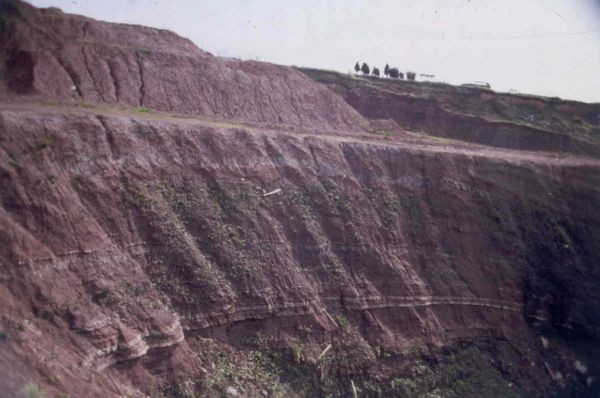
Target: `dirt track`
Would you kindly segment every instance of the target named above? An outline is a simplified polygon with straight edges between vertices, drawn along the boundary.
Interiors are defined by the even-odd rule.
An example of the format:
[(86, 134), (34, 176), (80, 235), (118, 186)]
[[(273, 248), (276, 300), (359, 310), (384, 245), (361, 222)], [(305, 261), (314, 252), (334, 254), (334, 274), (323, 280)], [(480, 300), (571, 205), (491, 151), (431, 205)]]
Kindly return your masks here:
[(473, 144), (462, 141), (430, 136), (424, 133), (418, 133), (407, 131), (399, 133), (387, 138), (379, 137), (375, 134), (349, 135), (342, 133), (321, 132), (317, 131), (307, 132), (294, 129), (275, 129), (271, 126), (266, 126), (195, 116), (176, 114), (133, 108), (114, 108), (99, 104), (95, 105), (88, 104), (84, 106), (56, 103), (49, 104), (45, 101), (31, 102), (21, 100), (14, 101), (14, 98), (0, 102), (0, 109), (22, 112), (32, 112), (58, 114), (89, 115), (99, 115), (131, 118), (150, 122), (154, 121), (172, 123), (179, 123), (219, 128), (226, 130), (244, 129), (249, 132), (258, 132), (262, 135), (271, 134), (282, 134), (305, 138), (316, 137), (336, 142), (359, 143), (418, 151), (425, 151), (437, 153), (460, 154), (468, 156), (502, 159), (512, 162), (527, 162), (560, 166), (600, 166), (600, 159), (583, 155), (567, 154), (559, 154), (552, 152), (517, 150), (506, 149)]

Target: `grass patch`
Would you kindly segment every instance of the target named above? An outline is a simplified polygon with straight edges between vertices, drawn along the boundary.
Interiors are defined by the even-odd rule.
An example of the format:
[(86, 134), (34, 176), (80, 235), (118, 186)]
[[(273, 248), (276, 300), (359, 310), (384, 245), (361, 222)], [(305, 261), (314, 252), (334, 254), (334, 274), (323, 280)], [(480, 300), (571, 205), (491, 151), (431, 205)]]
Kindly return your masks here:
[(384, 130), (380, 131), (381, 130), (372, 131), (372, 133), (383, 138), (388, 139), (396, 134), (393, 132)]
[(32, 382), (28, 382), (24, 387), (20, 396), (23, 398), (40, 398), (44, 397), (43, 391), (42, 391), (40, 387), (36, 384)]
[(94, 107), (93, 106), (93, 105), (85, 101), (81, 100), (77, 102), (77, 106), (80, 107), (89, 109)]
[(93, 301), (97, 304), (101, 306), (109, 308), (114, 308), (120, 303), (120, 299), (116, 295), (108, 289), (104, 288), (96, 292), (93, 297)]

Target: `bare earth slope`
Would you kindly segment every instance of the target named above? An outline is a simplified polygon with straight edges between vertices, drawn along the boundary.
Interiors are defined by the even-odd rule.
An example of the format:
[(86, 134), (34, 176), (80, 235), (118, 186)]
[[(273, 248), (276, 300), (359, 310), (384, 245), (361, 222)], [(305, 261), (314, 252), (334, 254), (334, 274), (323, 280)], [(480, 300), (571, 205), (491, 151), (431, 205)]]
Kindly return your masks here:
[[(38, 386), (49, 396), (94, 397), (141, 396), (352, 396), (352, 384), (361, 396), (593, 396), (597, 388), (600, 328), (598, 290), (600, 286), (600, 163), (595, 154), (592, 118), (580, 126), (570, 112), (556, 113), (564, 125), (578, 125), (563, 136), (583, 145), (557, 150), (531, 133), (530, 146), (478, 145), (467, 139), (453, 141), (416, 133), (397, 122), (397, 129), (382, 136), (376, 126), (385, 125), (356, 104), (358, 113), (335, 92), (295, 70), (269, 64), (224, 60), (208, 55), (172, 33), (146, 28), (105, 23), (4, 1), (0, 32), (5, 36), (2, 59), (4, 83), (0, 111), (0, 397), (11, 397)], [(133, 71), (114, 81), (80, 65), (82, 51), (93, 57), (95, 66), (132, 62), (138, 55), (149, 70), (143, 100), (138, 89), (111, 98), (112, 82), (132, 88), (141, 81)], [(60, 58), (65, 80), (51, 79), (44, 71)], [(32, 69), (14, 67), (16, 49), (23, 52)], [(211, 72), (196, 74), (181, 59), (188, 61)], [(568, 103), (577, 116), (589, 105)], [(169, 75), (190, 78), (182, 87)], [(440, 96), (452, 100), (452, 88)], [(483, 112), (470, 105), (465, 113)], [(231, 77), (219, 76), (226, 67)], [(81, 44), (82, 37), (96, 44)]]
[(269, 123), (319, 131), (340, 130), (351, 132), (360, 131), (361, 116), (334, 93), (313, 82), (297, 71), (277, 65), (218, 58), (197, 48), (189, 41), (169, 31), (121, 24), (111, 24), (65, 14), (55, 9), (36, 10), (26, 4), (3, 1), (3, 21), (0, 51), (6, 61), (2, 64), (5, 84), (13, 91), (47, 97), (143, 107), (181, 113), (188, 113), (253, 122)]
[(388, 119), (401, 128), (433, 135), (504, 148), (574, 153), (598, 157), (600, 153), (600, 104), (589, 104), (532, 96), (499, 94), (483, 89), (451, 86), (438, 83), (426, 83), (374, 78), (359, 78), (338, 73), (306, 68), (300, 68), (302, 72), (340, 93), (344, 99), (366, 117), (372, 119)]

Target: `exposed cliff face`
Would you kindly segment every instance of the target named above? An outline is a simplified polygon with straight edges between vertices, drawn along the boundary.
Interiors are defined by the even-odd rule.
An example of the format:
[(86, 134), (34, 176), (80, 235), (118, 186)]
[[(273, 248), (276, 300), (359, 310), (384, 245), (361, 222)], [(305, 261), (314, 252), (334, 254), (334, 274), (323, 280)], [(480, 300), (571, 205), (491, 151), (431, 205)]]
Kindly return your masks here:
[[(350, 396), (353, 383), (363, 396), (415, 396), (429, 392), (444, 396), (546, 396), (555, 392), (574, 394), (595, 388), (590, 378), (598, 375), (599, 302), (595, 295), (599, 287), (600, 161), (575, 148), (568, 156), (494, 148), (430, 138), (406, 132), (387, 137), (361, 132), (367, 121), (328, 89), (291, 69), (265, 64), (223, 60), (207, 55), (173, 34), (146, 28), (109, 24), (47, 11), (9, 12), (11, 22), (1, 30), (12, 38), (5, 48), (31, 49), (33, 72), (13, 67), (19, 58), (4, 55), (6, 91), (0, 106), (0, 332), (0, 396), (11, 396), (32, 381), (49, 393), (76, 396), (177, 396), (226, 394), (288, 396)], [(94, 38), (107, 52), (95, 52), (95, 66), (130, 58), (139, 43), (153, 42), (144, 59), (150, 64), (175, 56), (176, 64), (148, 84), (162, 89), (141, 105), (191, 114), (186, 117), (137, 108), (140, 100), (116, 99), (84, 82), (86, 74), (64, 47), (81, 46), (80, 37)], [(60, 91), (72, 81), (53, 82), (39, 72), (52, 62), (40, 62), (41, 56), (61, 55), (79, 79), (74, 95), (91, 101), (84, 106), (73, 106)], [(173, 87), (168, 74), (187, 74), (182, 58), (209, 65), (227, 65), (231, 73), (249, 78), (222, 83), (214, 74), (188, 80), (185, 92)], [(230, 104), (244, 104), (245, 109), (267, 109), (262, 99), (283, 93), (259, 82), (267, 75), (271, 84), (282, 79), (291, 84), (289, 97), (282, 95), (267, 114), (241, 110)], [(163, 108), (163, 101), (192, 103), (194, 92), (220, 103), (221, 115), (201, 108)], [(15, 97), (14, 74), (22, 70), (36, 94)], [(137, 76), (124, 74), (120, 84), (136, 84)], [(49, 36), (46, 42), (38, 41), (32, 28)], [(8, 3), (22, 10), (25, 4)]]
[(5, 80), (8, 87), (16, 92), (60, 99), (82, 100), (89, 102), (143, 107), (171, 112), (201, 115), (250, 122), (256, 122), (309, 130), (359, 132), (364, 122), (358, 113), (335, 94), (295, 70), (277, 65), (218, 58), (199, 49), (190, 42), (169, 31), (128, 25), (104, 23), (66, 14), (54, 9), (38, 10), (24, 4), (13, 2), (3, 2), (3, 39), (0, 45), (0, 53), (4, 54)]
[[(207, 127), (201, 123), (185, 124), (87, 113), (67, 115), (54, 111), (5, 110), (1, 113), (4, 154), (2, 169), (2, 223), (5, 234), (2, 257), (6, 260), (5, 296), (15, 307), (7, 307), (7, 326), (28, 325), (7, 341), (52, 349), (56, 344), (70, 356), (55, 355), (50, 372), (59, 379), (74, 357), (82, 366), (76, 373), (106, 370), (119, 363), (171, 346), (177, 351), (189, 350), (183, 334), (215, 335), (235, 344), (259, 332), (279, 338), (298, 335), (297, 327), (311, 327), (311, 337), (321, 342), (339, 328), (326, 314), (345, 317), (369, 343), (393, 352), (427, 343), (446, 344), (454, 340), (492, 335), (513, 341), (529, 341), (525, 309), (552, 322), (598, 335), (597, 310), (589, 300), (598, 278), (592, 262), (596, 255), (594, 234), (599, 193), (594, 161), (553, 160), (541, 157), (533, 161), (513, 162), (428, 148), (415, 152), (382, 142), (362, 142), (250, 130)], [(560, 286), (574, 291), (559, 313), (553, 313), (552, 304), (564, 303), (554, 284), (535, 296), (551, 295), (550, 307), (540, 307), (526, 289), (530, 273), (545, 279), (547, 270), (533, 268), (527, 257), (546, 241), (559, 246), (561, 262), (551, 262), (559, 274), (570, 264), (569, 278), (584, 286)], [(534, 349), (527, 350), (542, 372), (546, 372)], [(262, 192), (280, 188), (282, 193), (265, 197)], [(570, 198), (568, 203), (553, 200), (553, 195)], [(536, 234), (557, 236), (553, 238), (537, 241)], [(43, 360), (32, 355), (31, 362)]]
[(359, 79), (333, 72), (302, 68), (302, 72), (340, 93), (346, 101), (370, 119), (391, 119), (401, 128), (433, 135), (503, 148), (583, 154), (596, 157), (600, 156), (600, 105), (578, 103), (538, 97), (497, 94), (483, 89), (449, 86), (444, 84), (420, 83), (387, 79), (365, 78)]

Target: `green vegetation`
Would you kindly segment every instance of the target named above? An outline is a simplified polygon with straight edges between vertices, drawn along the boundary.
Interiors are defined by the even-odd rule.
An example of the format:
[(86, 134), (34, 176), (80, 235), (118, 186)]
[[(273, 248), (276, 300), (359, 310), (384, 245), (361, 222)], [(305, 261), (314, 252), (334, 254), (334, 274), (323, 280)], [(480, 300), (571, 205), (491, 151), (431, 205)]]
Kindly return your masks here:
[(372, 131), (373, 134), (380, 136), (387, 139), (395, 135), (395, 133), (390, 131)]
[(232, 243), (237, 247), (242, 247), (246, 244), (245, 240), (241, 239), (238, 234), (236, 230), (235, 230), (231, 228), (233, 227), (230, 226), (226, 227), (228, 231), (228, 236)]
[[(525, 394), (511, 380), (519, 378), (514, 367), (511, 371), (511, 366), (519, 360), (519, 355), (508, 343), (501, 340), (478, 340), (462, 342), (450, 347), (436, 348), (425, 346), (404, 354), (391, 354), (394, 360), (406, 364), (395, 368), (384, 369), (382, 373), (371, 375), (367, 373), (364, 378), (354, 380), (364, 397), (386, 397), (390, 396), (407, 397), (438, 397), (448, 398), (494, 396), (492, 397), (519, 397)], [(390, 357), (389, 353), (382, 358)], [(385, 364), (385, 360), (379, 362)]]
[[(282, 342), (258, 333), (253, 342), (253, 348), (248, 351), (234, 352), (211, 339), (198, 339), (198, 349), (206, 362), (214, 364), (202, 380), (188, 381), (179, 385), (194, 385), (197, 396), (210, 396), (211, 392), (223, 393), (230, 386), (244, 392), (245, 396), (258, 396), (259, 391), (266, 390), (273, 396), (290, 397), (317, 396), (340, 397), (351, 396), (350, 377), (363, 397), (447, 397), (451, 398), (489, 396), (518, 397), (526, 395), (517, 385), (520, 354), (505, 340), (485, 339), (461, 342), (452, 346), (441, 348), (423, 346), (404, 353), (386, 351), (380, 348), (373, 350), (351, 325), (345, 330), (341, 330), (332, 336), (332, 348), (319, 358), (327, 343), (288, 337)], [(174, 395), (183, 397), (192, 395)]]
[(211, 390), (223, 391), (229, 386), (245, 390), (260, 390), (264, 389), (276, 396), (288, 396), (291, 392), (278, 381), (278, 369), (275, 368), (269, 358), (259, 351), (253, 350), (242, 354), (232, 361), (231, 356), (221, 352), (216, 355), (215, 362), (215, 370), (209, 374), (204, 381), (204, 385), (206, 389)]
[(345, 329), (349, 326), (349, 322), (347, 318), (341, 314), (340, 314), (336, 316), (335, 319), (340, 328)]
[(35, 383), (31, 382), (28, 382), (24, 387), (22, 391), (21, 396), (23, 398), (40, 398), (44, 397), (43, 391)]
[[(432, 393), (442, 397), (464, 397), (487, 396), (517, 397), (522, 395), (506, 377), (511, 377), (510, 373), (504, 374), (513, 361), (519, 361), (519, 354), (505, 342), (483, 341), (465, 342), (449, 349), (433, 350), (430, 355), (420, 362), (413, 366), (408, 376), (407, 381), (402, 387), (413, 386), (412, 392), (422, 396)], [(504, 356), (500, 357), (497, 350), (501, 350)], [(432, 361), (435, 357), (437, 361)]]
[(55, 304), (49, 304), (41, 307), (38, 311), (37, 315), (42, 318), (49, 321), (55, 320), (53, 319), (58, 316), (59, 318), (62, 314), (62, 310)]
[(262, 193), (254, 185), (219, 181), (204, 182), (198, 179), (191, 178), (176, 184), (160, 181), (140, 183), (130, 189), (126, 199), (139, 211), (139, 221), (154, 243), (149, 246), (151, 263), (149, 272), (155, 285), (168, 297), (182, 303), (193, 303), (198, 298), (194, 291), (208, 289), (235, 296), (235, 292), (246, 291), (251, 287), (258, 293), (261, 287), (267, 285), (266, 281), (268, 269), (264, 265), (268, 260), (262, 252), (250, 249), (262, 245), (256, 233), (246, 233), (255, 229), (254, 221), (247, 213), (255, 214), (264, 206), (278, 206), (284, 195), (275, 196), (266, 201), (262, 197)]
[(108, 308), (112, 308), (116, 306), (120, 303), (118, 296), (106, 288), (102, 288), (93, 295), (93, 301), (97, 304)]
[(367, 63), (363, 62), (361, 68), (361, 70), (364, 75), (368, 75), (370, 73), (370, 69)]
[(210, 364), (206, 369), (206, 373), (202, 379), (192, 379), (181, 377), (159, 389), (159, 393), (172, 397), (181, 398), (190, 398), (211, 396), (227, 396), (226, 391), (232, 388), (239, 392), (243, 392), (242, 396), (256, 397), (263, 396), (265, 391), (269, 397), (293, 397), (298, 395), (288, 385), (281, 380), (282, 376), (281, 369), (276, 366), (268, 355), (257, 349), (235, 352), (226, 346), (211, 339), (201, 338), (194, 338), (192, 343), (204, 363)]
[[(147, 267), (152, 281), (175, 304), (184, 306), (195, 302), (198, 288), (228, 293), (241, 291), (246, 286), (261, 287), (269, 264), (250, 248), (264, 246), (264, 237), (248, 232), (257, 230), (256, 225), (266, 213), (294, 235), (289, 240), (301, 250), (306, 245), (328, 241), (327, 217), (343, 220), (335, 234), (336, 244), (319, 246), (318, 256), (309, 256), (297, 267), (303, 272), (332, 272), (327, 276), (343, 275), (343, 259), (349, 247), (361, 243), (358, 210), (371, 206), (377, 213), (391, 242), (401, 223), (415, 247), (424, 247), (417, 232), (423, 228), (425, 205), (416, 193), (406, 190), (365, 189), (358, 193), (345, 190), (336, 180), (323, 178), (319, 183), (307, 186), (282, 186), (279, 194), (263, 198), (261, 189), (252, 184), (230, 181), (205, 181), (189, 178), (179, 182), (149, 181), (131, 188), (127, 198), (136, 210), (141, 228), (147, 235), (150, 262)], [(362, 397), (408, 396), (423, 397), (502, 396), (518, 396), (523, 393), (514, 385), (518, 379), (519, 359), (515, 349), (505, 342), (495, 340), (469, 341), (444, 349), (425, 347), (422, 351), (398, 352), (369, 344), (354, 328), (352, 313), (332, 314), (339, 328), (326, 338), (332, 341), (315, 341), (321, 333), (313, 333), (314, 324), (298, 324), (296, 338), (287, 336), (278, 341), (259, 335), (249, 349), (238, 351), (209, 339), (198, 339), (196, 352), (203, 357), (207, 373), (199, 379), (180, 378), (161, 388), (171, 396), (184, 397), (223, 395), (228, 387), (235, 388), (243, 396), (258, 396), (263, 389), (275, 396), (350, 396), (349, 379), (353, 380)], [(502, 229), (502, 234), (516, 229), (510, 208), (498, 206), (489, 221), (490, 227)], [(570, 235), (566, 229), (560, 242), (563, 246)], [(321, 358), (317, 359), (329, 343), (333, 347)], [(94, 301), (106, 302), (107, 294), (101, 294)], [(494, 205), (486, 197), (481, 198), (486, 205)]]
[(519, 367), (522, 355), (507, 341), (493, 338), (462, 341), (443, 348), (428, 346), (415, 347), (410, 352), (395, 352), (371, 346), (364, 340), (353, 326), (349, 324), (332, 336), (332, 347), (320, 360), (316, 360), (326, 344), (297, 339), (288, 339), (277, 350), (278, 342), (261, 339), (257, 349), (271, 348), (265, 353), (271, 360), (276, 374), (298, 394), (293, 396), (319, 396), (342, 397), (351, 395), (349, 379), (350, 374), (362, 397), (447, 397), (451, 398), (488, 396), (519, 397), (527, 394), (517, 385), (521, 377)]
[(396, 67), (392, 67), (394, 68), (389, 68), (388, 73), (389, 77), (394, 79), (398, 79), (398, 78), (402, 79), (403, 78), (403, 74), (399, 72), (398, 68)]
[(79, 102), (78, 100), (77, 106), (85, 108), (93, 108), (93, 105), (89, 103), (85, 102), (87, 101), (80, 100)]

